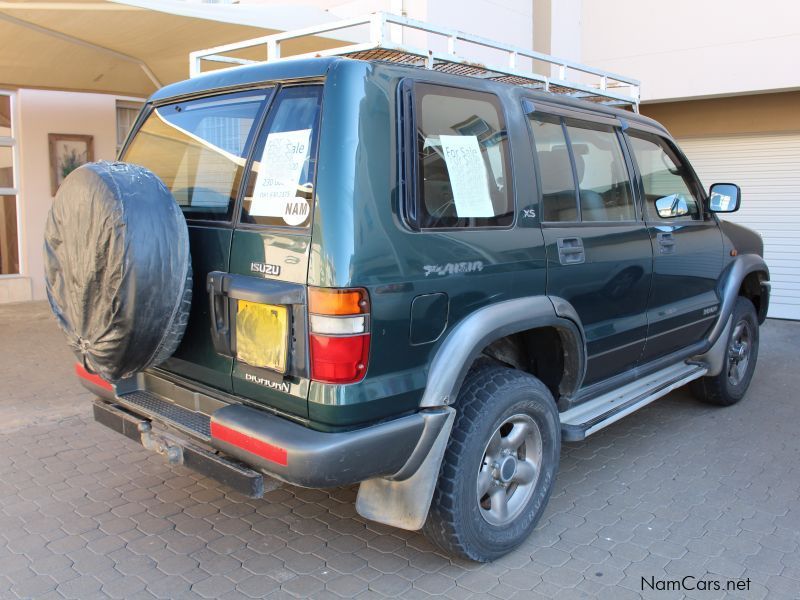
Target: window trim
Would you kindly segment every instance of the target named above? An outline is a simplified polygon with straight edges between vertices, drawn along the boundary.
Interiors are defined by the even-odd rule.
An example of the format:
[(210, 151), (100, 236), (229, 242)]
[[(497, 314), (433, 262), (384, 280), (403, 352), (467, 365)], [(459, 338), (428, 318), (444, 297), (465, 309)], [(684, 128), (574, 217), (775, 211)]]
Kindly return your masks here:
[[(638, 172), (634, 168), (629, 156), (623, 129), (617, 120), (613, 120), (603, 115), (597, 115), (598, 119), (582, 118), (591, 116), (588, 112), (577, 117), (575, 112), (568, 110), (550, 111), (550, 105), (539, 102), (534, 104), (533, 100), (525, 98), (523, 104), (534, 161), (539, 206), (540, 222), (543, 227), (610, 226), (633, 225), (642, 223), (644, 218), (643, 208), (638, 200), (639, 192), (637, 184)], [(620, 152), (623, 157), (623, 166), (627, 175), (628, 186), (634, 209), (634, 218), (618, 221), (583, 221), (576, 165), (571, 137), (567, 126), (611, 133), (616, 137)], [(572, 172), (575, 195), (577, 219), (566, 221), (551, 221), (545, 220), (544, 202), (542, 188), (541, 172), (535, 136), (530, 122), (536, 115), (543, 116), (547, 122), (560, 125), (566, 144)], [(545, 110), (540, 109), (535, 105), (546, 106)], [(533, 110), (528, 109), (533, 105)], [(611, 128), (610, 132), (605, 128)]]
[[(662, 133), (647, 129), (636, 127), (631, 127), (622, 132), (625, 143), (635, 174), (637, 186), (637, 191), (641, 199), (642, 219), (645, 223), (663, 225), (671, 223), (678, 223), (682, 226), (694, 224), (703, 224), (710, 220), (707, 208), (708, 198), (706, 193), (690, 162), (671, 139)], [(682, 166), (689, 175), (690, 185), (687, 185), (695, 197), (699, 210), (699, 218), (685, 217), (662, 218), (657, 216), (650, 218), (648, 209), (646, 192), (644, 188), (644, 182), (633, 148), (631, 137), (635, 137), (634, 132), (639, 134), (640, 139), (648, 139), (640, 135), (654, 137), (666, 144), (680, 161)]]
[[(488, 89), (453, 85), (422, 79), (405, 78), (398, 85), (398, 100), (401, 104), (400, 117), (398, 126), (400, 134), (399, 142), (400, 166), (399, 170), (401, 207), (400, 214), (402, 221), (413, 231), (421, 233), (509, 230), (516, 227), (518, 218), (513, 149), (508, 125), (509, 121), (505, 104), (500, 95)], [(491, 95), (494, 99), (492, 105), (496, 108), (506, 133), (507, 148), (505, 157), (508, 170), (506, 177), (509, 186), (511, 221), (506, 225), (457, 226), (439, 227), (422, 227), (419, 223), (419, 214), (422, 198), (420, 191), (421, 180), (419, 167), (418, 144), (416, 139), (418, 92), (420, 86), (478, 94)]]

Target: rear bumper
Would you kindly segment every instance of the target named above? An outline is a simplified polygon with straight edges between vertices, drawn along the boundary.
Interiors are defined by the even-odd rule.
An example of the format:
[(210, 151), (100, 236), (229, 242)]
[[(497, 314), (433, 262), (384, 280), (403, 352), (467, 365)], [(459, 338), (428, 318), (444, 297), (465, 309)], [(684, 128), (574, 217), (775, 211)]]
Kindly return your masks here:
[(446, 413), (418, 413), (376, 425), (348, 432), (330, 433), (315, 431), (268, 413), (241, 405), (230, 405), (215, 412), (211, 418), (211, 444), (216, 448), (281, 480), (300, 486), (319, 488), (332, 487), (360, 482), (377, 476), (391, 476), (400, 471), (409, 460), (423, 437), (424, 430), (444, 423)]
[[(448, 409), (431, 409), (352, 431), (331, 433), (317, 431), (265, 411), (238, 404), (229, 404), (216, 408), (210, 416), (173, 402), (167, 397), (143, 389), (117, 395), (111, 390), (100, 390), (95, 383), (82, 378), (80, 382), (107, 401), (95, 403), (95, 416), (97, 420), (144, 444), (141, 431), (136, 430), (142, 420), (169, 431), (178, 431), (181, 437), (172, 436), (172, 444), (193, 446), (190, 439), (183, 443), (184, 435), (221, 452), (257, 471), (285, 482), (304, 487), (325, 488), (353, 484), (377, 477), (404, 479), (411, 476), (422, 462), (448, 417)], [(114, 420), (108, 415), (115, 410), (132, 416), (137, 426), (116, 423), (121, 417), (114, 413)], [(183, 463), (194, 468), (190, 459)], [(210, 456), (221, 456), (205, 450)], [(214, 473), (203, 471), (214, 478)]]

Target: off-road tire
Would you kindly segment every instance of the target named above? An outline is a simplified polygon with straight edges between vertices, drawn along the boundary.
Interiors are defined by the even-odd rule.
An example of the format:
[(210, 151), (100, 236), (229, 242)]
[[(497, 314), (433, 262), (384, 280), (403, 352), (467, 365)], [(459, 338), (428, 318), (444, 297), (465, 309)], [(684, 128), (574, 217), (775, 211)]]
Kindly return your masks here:
[[(720, 406), (729, 406), (737, 403), (744, 397), (750, 384), (756, 365), (759, 346), (759, 325), (755, 307), (749, 299), (742, 297), (738, 297), (733, 312), (732, 324), (726, 344), (726, 355), (723, 370), (717, 375), (700, 378), (690, 383), (690, 389), (696, 398), (707, 403)], [(747, 365), (743, 376), (737, 384), (733, 384), (729, 376), (732, 359), (730, 355), (731, 347), (738, 323), (745, 323), (751, 333), (751, 340)]]
[[(457, 400), (454, 426), (444, 457), (437, 485), (423, 532), (429, 540), (445, 552), (480, 562), (486, 562), (499, 558), (518, 546), (530, 535), (543, 512), (551, 493), (558, 468), (561, 438), (558, 411), (551, 393), (541, 381), (521, 371), (484, 362), (467, 375)], [(492, 525), (483, 518), (478, 504), (476, 480), (489, 438), (506, 419), (519, 414), (531, 417), (541, 432), (542, 463), (540, 471), (531, 496), (514, 520), (503, 526)]]

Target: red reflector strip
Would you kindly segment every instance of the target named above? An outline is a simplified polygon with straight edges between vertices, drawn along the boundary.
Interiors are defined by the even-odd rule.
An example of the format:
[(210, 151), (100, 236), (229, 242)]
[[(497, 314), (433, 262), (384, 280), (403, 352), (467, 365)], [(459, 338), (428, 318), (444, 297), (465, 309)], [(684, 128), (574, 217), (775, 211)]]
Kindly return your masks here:
[(100, 377), (99, 375), (88, 372), (81, 364), (75, 363), (75, 372), (77, 376), (91, 383), (109, 391), (114, 392), (113, 385)]
[(239, 448), (282, 466), (287, 466), (288, 462), (287, 450), (252, 437), (241, 432), (218, 423), (212, 420), (211, 423), (211, 437), (229, 443)]

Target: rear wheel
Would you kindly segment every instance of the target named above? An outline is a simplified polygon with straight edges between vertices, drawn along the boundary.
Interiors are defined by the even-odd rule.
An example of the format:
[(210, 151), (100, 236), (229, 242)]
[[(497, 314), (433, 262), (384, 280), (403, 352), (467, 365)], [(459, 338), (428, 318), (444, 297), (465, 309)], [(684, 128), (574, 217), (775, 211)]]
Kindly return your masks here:
[(469, 373), (459, 396), (456, 419), (424, 531), (427, 537), (446, 552), (483, 562), (498, 558), (518, 546), (527, 538), (540, 518), (551, 492), (558, 467), (560, 448), (560, 428), (557, 408), (549, 390), (535, 377), (513, 369), (485, 364)]
[(750, 384), (755, 369), (759, 346), (759, 327), (755, 307), (749, 299), (739, 296), (734, 309), (731, 331), (729, 335), (724, 367), (718, 375), (701, 378), (693, 382), (690, 387), (694, 395), (703, 402), (723, 406), (733, 405), (743, 398)]

